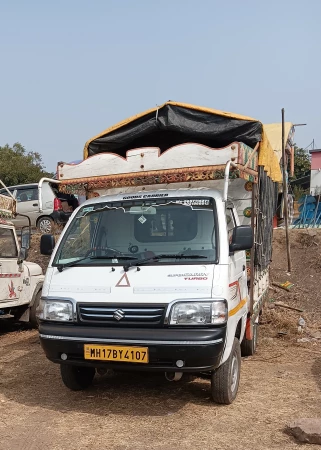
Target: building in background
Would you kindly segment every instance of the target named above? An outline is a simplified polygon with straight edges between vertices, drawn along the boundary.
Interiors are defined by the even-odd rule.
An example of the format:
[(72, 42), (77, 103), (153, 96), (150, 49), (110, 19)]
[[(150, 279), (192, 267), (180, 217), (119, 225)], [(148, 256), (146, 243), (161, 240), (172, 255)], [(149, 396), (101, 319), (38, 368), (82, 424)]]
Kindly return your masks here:
[(319, 195), (321, 194), (321, 149), (312, 149), (314, 150), (310, 150), (311, 158), (311, 165), (310, 186), (310, 194), (314, 196)]

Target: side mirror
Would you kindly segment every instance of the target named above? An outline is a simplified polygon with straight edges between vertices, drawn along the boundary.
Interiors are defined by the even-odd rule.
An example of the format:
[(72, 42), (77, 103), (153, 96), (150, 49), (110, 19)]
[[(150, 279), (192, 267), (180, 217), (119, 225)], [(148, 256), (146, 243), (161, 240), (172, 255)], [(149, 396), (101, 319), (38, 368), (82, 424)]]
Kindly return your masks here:
[(26, 249), (29, 250), (30, 248), (30, 228), (28, 227), (23, 227), (21, 231), (21, 247)]
[(229, 249), (230, 254), (232, 254), (238, 251), (247, 250), (252, 248), (253, 246), (253, 231), (251, 227), (252, 226), (242, 225), (243, 226), (238, 226), (233, 229), (233, 231), (232, 240), (230, 244)]
[(55, 239), (53, 235), (47, 234), (45, 234), (41, 236), (40, 247), (40, 252), (43, 256), (44, 255), (50, 256), (52, 253), (55, 246)]
[(19, 251), (18, 258), (18, 264), (22, 264), (23, 261), (27, 259), (28, 255), (28, 249), (23, 247), (21, 247)]

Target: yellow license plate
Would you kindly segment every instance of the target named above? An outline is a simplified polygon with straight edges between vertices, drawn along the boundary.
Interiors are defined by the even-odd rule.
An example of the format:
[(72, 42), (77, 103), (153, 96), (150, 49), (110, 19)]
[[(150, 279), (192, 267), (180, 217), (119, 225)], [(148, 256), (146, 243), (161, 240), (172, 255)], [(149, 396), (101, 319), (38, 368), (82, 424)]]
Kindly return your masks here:
[(132, 347), (112, 346), (94, 345), (84, 344), (84, 358), (88, 360), (116, 361), (122, 362), (143, 363), (148, 363), (149, 361), (148, 348), (140, 347)]

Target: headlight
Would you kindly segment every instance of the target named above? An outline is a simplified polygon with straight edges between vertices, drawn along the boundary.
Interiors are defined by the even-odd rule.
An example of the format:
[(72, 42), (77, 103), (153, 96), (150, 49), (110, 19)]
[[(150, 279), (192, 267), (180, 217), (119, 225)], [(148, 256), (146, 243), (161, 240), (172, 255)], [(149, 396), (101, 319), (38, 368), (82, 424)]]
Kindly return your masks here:
[(193, 302), (179, 302), (173, 305), (170, 314), (169, 325), (198, 325), (223, 324), (227, 321), (228, 315), (228, 308), (226, 300), (218, 300), (220, 301), (206, 302), (201, 302), (197, 301)]
[(73, 321), (73, 306), (71, 302), (67, 301), (41, 300), (37, 309), (37, 316), (39, 320), (65, 321)]

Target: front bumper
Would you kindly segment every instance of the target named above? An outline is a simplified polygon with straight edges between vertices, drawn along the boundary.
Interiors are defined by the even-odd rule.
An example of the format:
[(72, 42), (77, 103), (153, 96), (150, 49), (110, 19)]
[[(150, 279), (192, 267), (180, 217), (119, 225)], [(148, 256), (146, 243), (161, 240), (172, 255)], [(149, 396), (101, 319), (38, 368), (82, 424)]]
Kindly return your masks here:
[[(48, 359), (55, 363), (59, 363), (126, 370), (172, 371), (191, 372), (199, 372), (213, 370), (219, 366), (225, 343), (226, 327), (203, 329), (155, 329), (131, 328), (121, 329), (101, 327), (93, 327), (64, 324), (41, 323), (39, 327), (41, 344)], [(143, 346), (149, 349), (149, 364), (84, 360), (84, 344), (91, 344), (133, 346)], [(184, 368), (177, 368), (176, 360), (184, 360)], [(64, 362), (61, 358), (63, 352), (69, 357)]]

